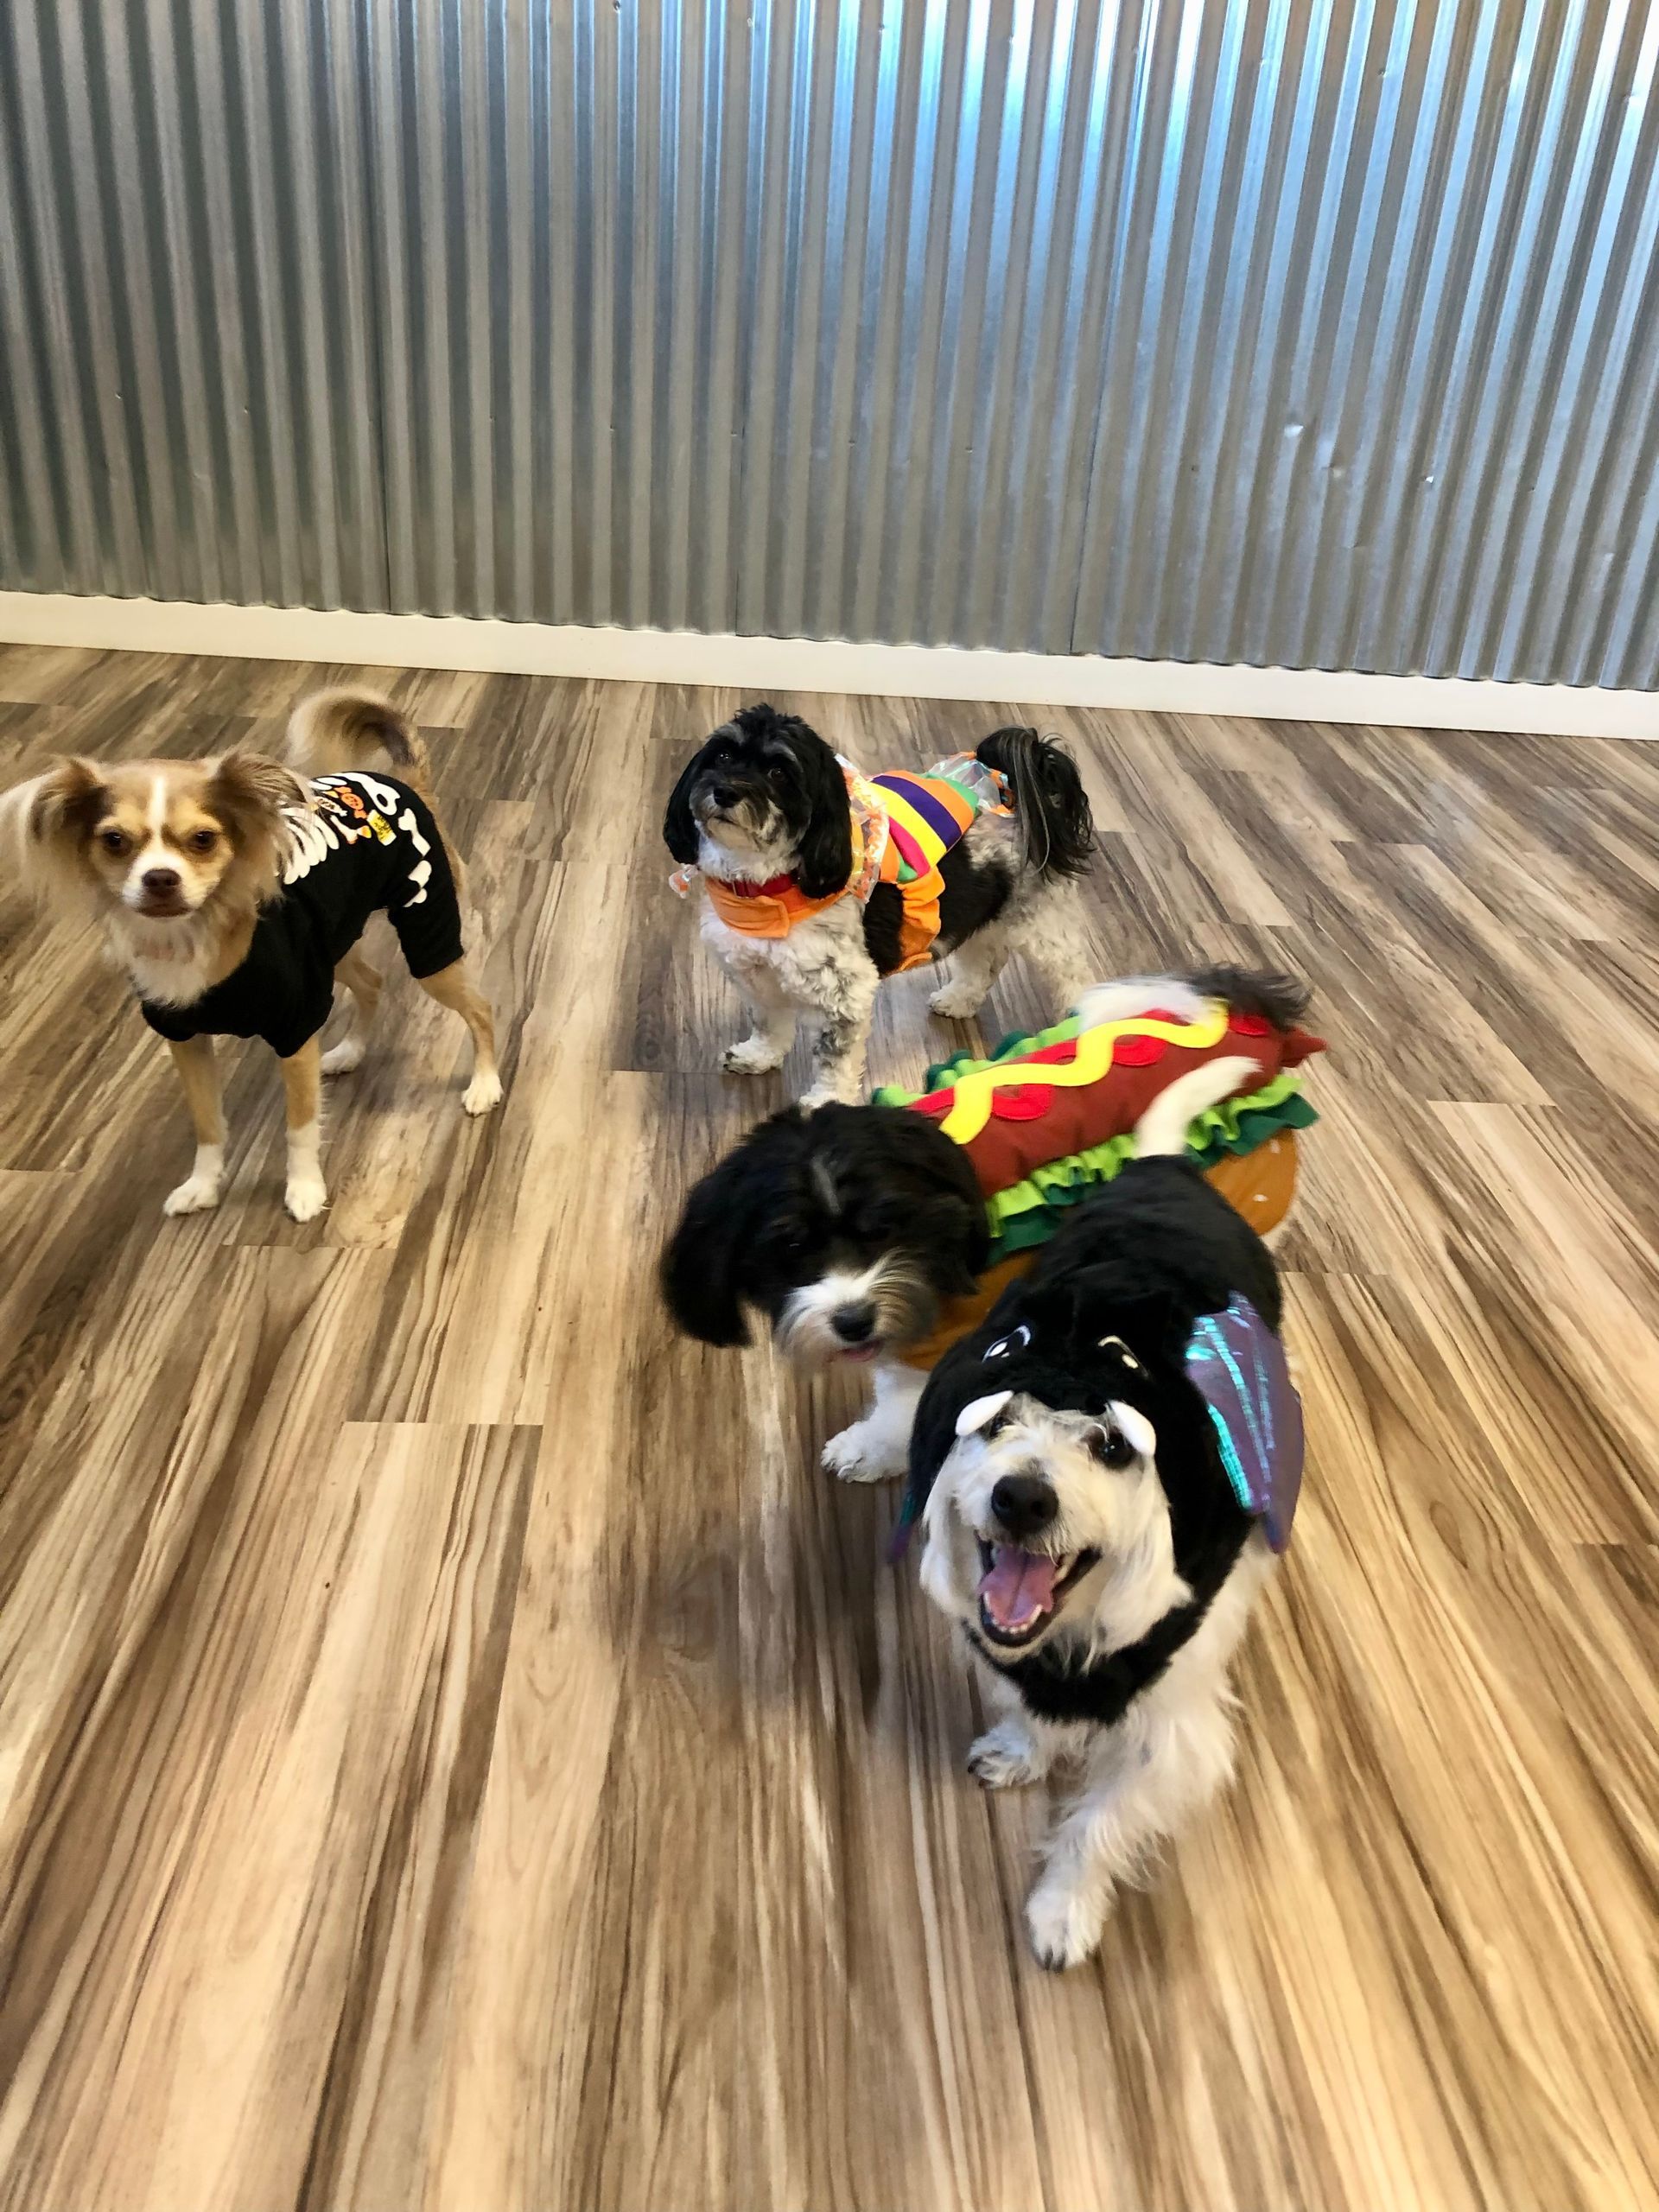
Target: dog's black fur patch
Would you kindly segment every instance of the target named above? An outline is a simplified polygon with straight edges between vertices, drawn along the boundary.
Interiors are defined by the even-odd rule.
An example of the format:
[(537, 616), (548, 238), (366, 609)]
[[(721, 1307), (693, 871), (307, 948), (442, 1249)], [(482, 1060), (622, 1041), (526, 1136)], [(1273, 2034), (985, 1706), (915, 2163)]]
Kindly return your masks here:
[[(912, 1437), (906, 1515), (915, 1516), (956, 1441), (956, 1421), (964, 1407), (989, 1390), (1008, 1389), (1055, 1409), (1100, 1414), (1114, 1398), (1143, 1411), (1157, 1431), (1157, 1470), (1169, 1504), (1176, 1569), (1194, 1591), (1192, 1601), (1166, 1615), (1143, 1641), (1091, 1666), (1078, 1665), (1061, 1637), (1026, 1659), (1007, 1660), (976, 1638), (976, 1648), (1014, 1683), (1032, 1709), (1047, 1719), (1114, 1722), (1195, 1631), (1236, 1561), (1254, 1522), (1233, 1495), (1204, 1399), (1185, 1373), (1185, 1351), (1195, 1322), (1242, 1294), (1276, 1332), (1282, 1311), (1276, 1269), (1262, 1242), (1190, 1161), (1156, 1159), (1127, 1163), (1116, 1179), (1074, 1212), (1043, 1250), (1031, 1274), (1007, 1289), (981, 1328), (953, 1346), (934, 1370), (918, 1406)], [(1141, 1362), (1137, 1373), (1102, 1342), (1118, 1338)], [(986, 1354), (1025, 1327), (1030, 1337), (998, 1357)]]
[[(679, 778), (667, 804), (663, 832), (671, 855), (683, 866), (696, 861), (699, 846), (696, 806), (718, 786), (775, 808), (797, 852), (791, 872), (807, 898), (824, 898), (845, 887), (852, 869), (851, 817), (842, 772), (833, 749), (801, 719), (761, 703), (742, 709), (709, 737)], [(1073, 876), (1085, 872), (1095, 855), (1095, 838), (1088, 802), (1076, 766), (1058, 746), (1029, 728), (1010, 728), (992, 733), (977, 748), (977, 758), (1007, 777), (1028, 865), (1040, 877)], [(1007, 866), (975, 859), (962, 840), (941, 861), (940, 931), (935, 950), (942, 957), (999, 915), (1011, 895), (1012, 876)], [(902, 898), (896, 886), (878, 884), (863, 911), (865, 947), (879, 974), (890, 975), (901, 964)]]
[(899, 1108), (829, 1104), (810, 1112), (791, 1106), (760, 1124), (694, 1188), (662, 1260), (661, 1281), (665, 1300), (679, 1328), (702, 1341), (729, 1346), (747, 1342), (747, 1305), (775, 1321), (790, 1294), (818, 1281), (834, 1263), (866, 1267), (888, 1253), (903, 1252), (936, 1299), (968, 1294), (988, 1260), (988, 1241), (984, 1201), (967, 1154), (924, 1117)]

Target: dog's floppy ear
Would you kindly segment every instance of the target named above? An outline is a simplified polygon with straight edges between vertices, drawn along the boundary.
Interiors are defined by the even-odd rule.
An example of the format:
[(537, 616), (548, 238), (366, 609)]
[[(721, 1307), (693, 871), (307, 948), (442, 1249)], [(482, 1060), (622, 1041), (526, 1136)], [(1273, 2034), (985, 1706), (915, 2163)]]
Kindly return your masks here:
[(795, 874), (801, 892), (810, 899), (827, 898), (845, 887), (853, 870), (852, 821), (845, 778), (832, 748), (815, 733), (802, 726), (792, 732), (804, 779), (809, 811), (806, 824), (798, 842)]
[(699, 843), (697, 829), (690, 804), (690, 790), (707, 747), (700, 747), (678, 779), (667, 802), (663, 827), (664, 838), (672, 857), (682, 865), (690, 865), (697, 860)]
[(249, 748), (238, 747), (227, 752), (218, 759), (209, 790), (210, 804), (245, 821), (250, 817), (276, 817), (283, 807), (312, 805), (311, 790), (305, 780), (284, 763)]
[(679, 1224), (664, 1249), (659, 1268), (663, 1297), (677, 1325), (687, 1335), (727, 1349), (747, 1344), (750, 1334), (737, 1291), (737, 1262), (747, 1241), (747, 1210), (741, 1202), (741, 1189), (746, 1164), (741, 1151), (717, 1165), (691, 1191)]
[(105, 804), (106, 786), (102, 771), (92, 762), (78, 755), (62, 758), (29, 786), (21, 787), (21, 825), (25, 840), (41, 847), (55, 843), (67, 833), (80, 835), (90, 830)]
[(81, 861), (86, 842), (108, 801), (103, 774), (96, 764), (76, 756), (57, 760), (51, 768), (0, 795), (0, 872), (15, 878), (28, 893), (42, 897), (52, 888), (69, 894), (86, 889)]
[(887, 1169), (900, 1171), (906, 1205), (914, 1217), (914, 1233), (931, 1251), (949, 1253), (957, 1262), (957, 1280), (950, 1287), (957, 1295), (969, 1295), (989, 1259), (990, 1240), (984, 1199), (967, 1149), (948, 1138), (932, 1119), (903, 1108), (880, 1106), (858, 1109), (879, 1142)]

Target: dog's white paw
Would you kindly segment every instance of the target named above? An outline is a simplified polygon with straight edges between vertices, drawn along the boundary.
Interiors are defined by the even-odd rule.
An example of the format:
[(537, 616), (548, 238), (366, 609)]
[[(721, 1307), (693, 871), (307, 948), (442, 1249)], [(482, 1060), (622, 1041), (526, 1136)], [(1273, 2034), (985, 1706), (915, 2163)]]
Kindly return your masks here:
[(996, 1789), (1028, 1785), (1042, 1779), (1049, 1762), (1040, 1755), (1024, 1722), (1012, 1715), (988, 1731), (972, 1744), (967, 1758), (968, 1772), (986, 1789)]
[(163, 1203), (164, 1215), (175, 1217), (216, 1208), (219, 1202), (220, 1186), (219, 1179), (193, 1174), (169, 1193)]
[(985, 989), (961, 980), (947, 982), (931, 995), (929, 1002), (931, 1009), (935, 1014), (949, 1019), (969, 1019), (978, 1014), (987, 995)]
[(1064, 1971), (1084, 1963), (1099, 1948), (1108, 1910), (1095, 1885), (1051, 1874), (1040, 1880), (1027, 1901), (1026, 1920), (1033, 1952), (1039, 1964), (1049, 1971)]
[(840, 1092), (833, 1086), (817, 1083), (801, 1095), (798, 1103), (803, 1109), (810, 1112), (831, 1103), (842, 1103)]
[(285, 1188), (285, 1205), (289, 1215), (297, 1222), (308, 1222), (320, 1214), (327, 1204), (327, 1189), (321, 1175), (289, 1177)]
[(346, 1073), (357, 1069), (365, 1057), (365, 1046), (362, 1039), (349, 1035), (321, 1056), (321, 1071), (325, 1077)]
[(733, 1044), (723, 1054), (721, 1064), (724, 1071), (739, 1074), (758, 1074), (773, 1071), (782, 1065), (786, 1054), (763, 1039), (751, 1037)]
[(499, 1074), (494, 1070), (474, 1075), (461, 1100), (463, 1111), (471, 1116), (481, 1116), (493, 1109), (500, 1102), (504, 1094)]
[(854, 1424), (827, 1440), (822, 1452), (822, 1465), (843, 1481), (867, 1483), (889, 1479), (904, 1471), (904, 1458), (894, 1453), (890, 1438), (885, 1436), (866, 1420)]

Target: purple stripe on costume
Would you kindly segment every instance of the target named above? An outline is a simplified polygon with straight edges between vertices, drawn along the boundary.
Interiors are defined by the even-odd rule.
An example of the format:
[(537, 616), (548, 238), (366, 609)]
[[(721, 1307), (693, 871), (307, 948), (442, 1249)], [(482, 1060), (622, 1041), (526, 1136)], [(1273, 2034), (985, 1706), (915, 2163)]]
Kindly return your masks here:
[(963, 825), (960, 818), (934, 790), (918, 779), (897, 772), (874, 778), (874, 783), (894, 792), (913, 809), (947, 849), (955, 844), (963, 833)]

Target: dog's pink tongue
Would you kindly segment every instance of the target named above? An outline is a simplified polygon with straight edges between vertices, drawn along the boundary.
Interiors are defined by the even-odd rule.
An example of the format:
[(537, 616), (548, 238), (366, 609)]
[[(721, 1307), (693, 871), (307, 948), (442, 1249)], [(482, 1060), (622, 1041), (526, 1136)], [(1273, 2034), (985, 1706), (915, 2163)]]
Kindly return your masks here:
[(998, 1545), (993, 1549), (993, 1564), (982, 1579), (977, 1592), (997, 1627), (1014, 1631), (1028, 1626), (1037, 1617), (1052, 1607), (1056, 1563), (1052, 1557), (1031, 1554), (1014, 1547)]

